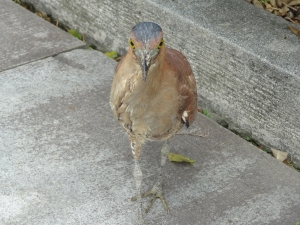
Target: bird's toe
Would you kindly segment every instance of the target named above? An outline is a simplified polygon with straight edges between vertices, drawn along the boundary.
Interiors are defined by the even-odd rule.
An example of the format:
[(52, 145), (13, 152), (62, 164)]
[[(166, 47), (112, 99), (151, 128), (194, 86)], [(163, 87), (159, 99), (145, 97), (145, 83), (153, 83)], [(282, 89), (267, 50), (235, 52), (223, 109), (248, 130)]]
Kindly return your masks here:
[[(154, 195), (153, 196), (151, 200), (148, 204), (145, 209), (145, 213), (149, 213), (148, 212), (158, 197), (161, 201), (165, 210), (168, 212), (169, 212), (169, 208), (163, 196), (162, 187), (162, 182), (157, 182), (151, 189), (143, 194), (142, 193), (142, 198), (146, 197), (150, 195)], [(131, 198), (131, 201), (136, 201), (137, 199), (136, 195), (135, 197)]]

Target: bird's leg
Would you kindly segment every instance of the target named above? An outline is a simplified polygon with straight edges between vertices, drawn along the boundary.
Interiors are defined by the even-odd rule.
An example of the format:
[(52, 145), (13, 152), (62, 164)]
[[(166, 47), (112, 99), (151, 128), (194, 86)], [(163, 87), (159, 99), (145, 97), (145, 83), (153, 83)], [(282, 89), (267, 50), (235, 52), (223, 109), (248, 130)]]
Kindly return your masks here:
[(142, 195), (142, 197), (145, 197), (151, 194), (153, 195), (153, 197), (152, 199), (145, 209), (145, 213), (147, 213), (150, 209), (157, 198), (160, 198), (164, 207), (167, 212), (169, 212), (169, 209), (167, 204), (164, 198), (162, 193), (163, 175), (163, 168), (165, 164), (170, 148), (170, 143), (168, 139), (164, 144), (161, 150), (161, 165), (158, 180), (151, 190), (150, 190)]
[(144, 224), (142, 208), (141, 195), (142, 176), (142, 173), (138, 160), (134, 159), (135, 162), (133, 174), (135, 180), (136, 186), (136, 194), (138, 206), (138, 219), (137, 223), (138, 225), (142, 225)]
[(141, 146), (136, 144), (137, 143), (132, 142), (131, 144), (133, 156), (134, 156), (134, 165), (133, 176), (135, 180), (136, 188), (136, 198), (138, 205), (138, 214), (137, 225), (144, 225), (145, 223), (143, 219), (142, 205), (141, 196), (142, 177), (142, 172), (139, 163), (138, 159), (140, 154), (140, 150)]

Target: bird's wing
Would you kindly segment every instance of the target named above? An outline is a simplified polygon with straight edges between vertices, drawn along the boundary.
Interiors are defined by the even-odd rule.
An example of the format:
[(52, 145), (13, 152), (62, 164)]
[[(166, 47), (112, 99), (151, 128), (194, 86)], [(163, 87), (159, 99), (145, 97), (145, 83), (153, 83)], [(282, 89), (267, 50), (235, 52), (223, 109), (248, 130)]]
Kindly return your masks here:
[(123, 77), (120, 75), (121, 71), (120, 68), (124, 62), (125, 56), (127, 55), (124, 55), (117, 65), (115, 69), (115, 76), (112, 85), (110, 96), (110, 105), (115, 116), (116, 117), (118, 118), (118, 112), (117, 114), (118, 109), (122, 106), (122, 100), (124, 97), (128, 88), (127, 89), (126, 80), (121, 79), (119, 79)]
[(178, 113), (187, 127), (192, 124), (196, 117), (197, 111), (197, 94), (196, 81), (190, 65), (186, 58), (183, 54), (176, 50), (168, 48), (166, 58), (169, 64), (172, 69), (173, 73), (177, 80), (178, 87), (178, 91), (181, 97), (181, 103), (179, 108)]
[(123, 126), (126, 130), (130, 131), (132, 122), (130, 118), (130, 114), (126, 113), (126, 109), (128, 105), (129, 104), (124, 104), (124, 99), (127, 99), (128, 97), (131, 93), (131, 86), (134, 85), (134, 79), (132, 79), (132, 78), (134, 74), (131, 69), (131, 67), (128, 67), (128, 62), (130, 65), (131, 61), (127, 59), (130, 57), (126, 57), (127, 53), (121, 60), (116, 67), (115, 72), (114, 80), (113, 81), (110, 96), (110, 105), (115, 116), (118, 120)]

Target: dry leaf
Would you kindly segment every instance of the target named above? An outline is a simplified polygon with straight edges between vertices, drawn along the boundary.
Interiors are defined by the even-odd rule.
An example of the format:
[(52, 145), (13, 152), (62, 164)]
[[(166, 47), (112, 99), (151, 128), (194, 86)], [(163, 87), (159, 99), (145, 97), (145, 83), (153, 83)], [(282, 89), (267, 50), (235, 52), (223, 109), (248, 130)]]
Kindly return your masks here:
[(283, 162), (286, 158), (287, 160), (288, 153), (286, 152), (281, 151), (273, 148), (271, 148), (271, 151), (274, 157), (281, 162)]
[(253, 3), (255, 6), (263, 9), (263, 7), (262, 3), (258, 0), (253, 0)]
[(295, 14), (296, 18), (298, 16), (300, 16), (300, 8), (299, 6), (296, 12), (295, 10)]
[(277, 0), (276, 3), (279, 8), (280, 8), (284, 5), (283, 4), (281, 0)]
[(294, 0), (292, 1), (287, 5), (292, 6), (299, 6), (300, 4), (300, 0)]
[(278, 7), (276, 1), (277, 0), (270, 0), (270, 3), (272, 6), (277, 8)]
[(294, 18), (294, 14), (290, 11), (288, 12), (287, 13), (287, 17), (292, 18), (290, 19)]
[(280, 9), (279, 8), (279, 12), (282, 16), (286, 15), (289, 10), (289, 9), (285, 4), (285, 6)]
[(295, 35), (300, 36), (300, 30), (299, 30), (296, 28), (292, 26), (288, 25), (287, 24), (288, 27)]
[[(297, 20), (289, 18), (290, 17), (283, 17), (289, 21), (294, 23), (295, 24), (299, 25), (300, 27), (300, 24)], [(297, 34), (296, 33), (296, 35), (297, 35)]]
[(274, 9), (270, 4), (266, 3), (265, 2), (266, 10), (272, 13)]

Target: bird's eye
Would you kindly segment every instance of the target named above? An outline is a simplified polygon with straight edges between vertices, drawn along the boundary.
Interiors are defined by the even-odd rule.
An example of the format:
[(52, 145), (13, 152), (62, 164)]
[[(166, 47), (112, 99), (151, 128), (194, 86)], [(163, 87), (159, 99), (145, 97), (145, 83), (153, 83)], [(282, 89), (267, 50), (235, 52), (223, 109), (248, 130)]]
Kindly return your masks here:
[(164, 40), (162, 38), (161, 41), (159, 45), (158, 44), (158, 49), (159, 49), (163, 46), (164, 42)]
[(135, 46), (131, 38), (129, 41), (129, 42), (132, 48), (135, 49)]

